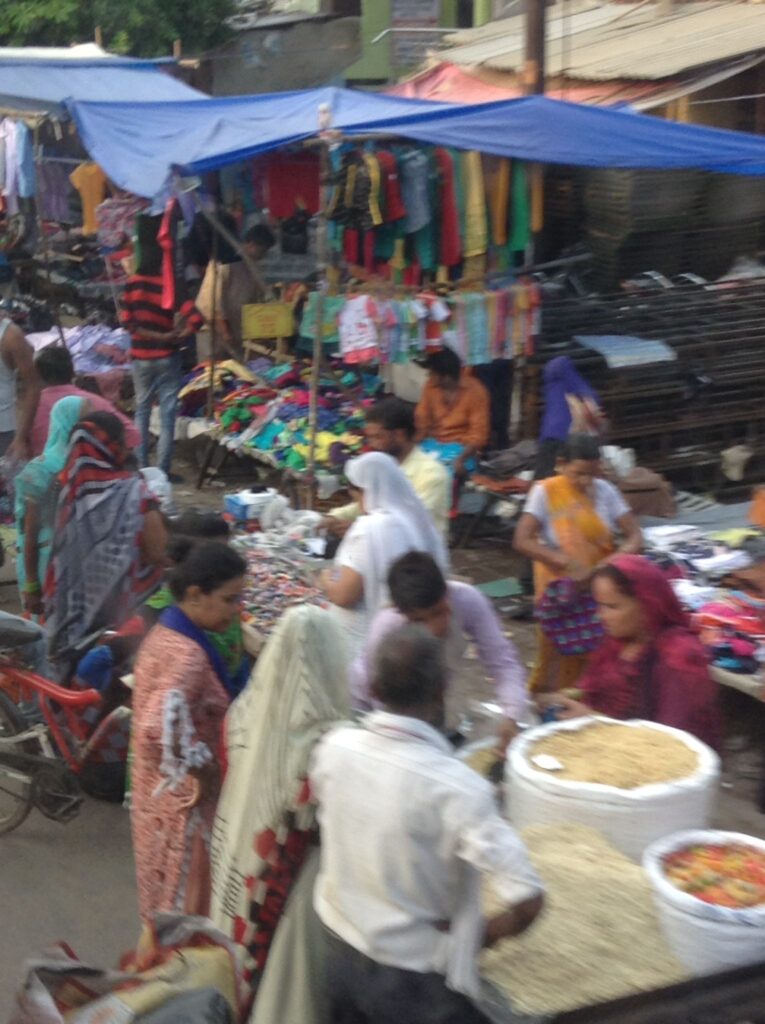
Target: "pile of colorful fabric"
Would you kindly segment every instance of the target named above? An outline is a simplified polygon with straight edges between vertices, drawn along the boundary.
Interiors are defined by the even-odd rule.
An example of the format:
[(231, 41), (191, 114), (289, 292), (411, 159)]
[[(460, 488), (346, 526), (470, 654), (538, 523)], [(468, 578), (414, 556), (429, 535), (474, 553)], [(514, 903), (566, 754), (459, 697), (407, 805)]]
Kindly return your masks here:
[[(310, 445), (309, 413), (310, 401), (309, 389), (302, 386), (289, 388), (277, 393), (261, 388), (242, 388), (231, 394), (217, 406), (216, 415), (224, 432), (224, 444), (232, 450), (257, 453), (276, 466), (282, 466), (298, 471), (305, 469), (309, 459)], [(340, 469), (351, 455), (358, 452), (363, 447), (364, 407), (363, 400), (348, 399), (332, 388), (323, 388), (318, 400), (316, 450), (316, 463), (322, 467)]]
[[(197, 366), (185, 379), (179, 393), (179, 415), (187, 417), (204, 416), (210, 380), (210, 367), (208, 362)], [(225, 360), (214, 365), (212, 375), (213, 390), (216, 402), (231, 394), (244, 385), (251, 386), (255, 385), (257, 379), (249, 367), (234, 360)]]
[[(214, 368), (215, 414), (222, 444), (232, 451), (254, 455), (276, 467), (285, 467), (298, 471), (305, 469), (310, 453), (310, 364), (294, 363), (272, 365), (267, 361), (243, 365), (228, 360)], [(365, 408), (378, 392), (382, 384), (376, 376), (347, 372), (334, 379), (321, 380), (318, 400), (316, 452), (317, 465), (339, 471), (347, 459), (362, 449)], [(209, 383), (209, 369), (202, 367), (196, 370), (181, 392), (184, 415), (203, 414)]]
[(706, 648), (713, 664), (730, 672), (747, 675), (757, 673), (765, 658), (761, 638), (765, 633), (765, 566), (750, 544), (762, 536), (761, 532), (748, 528), (706, 534), (698, 528), (672, 525), (645, 529), (645, 538), (652, 547), (647, 553), (667, 574), (680, 601), (691, 614), (693, 624)]

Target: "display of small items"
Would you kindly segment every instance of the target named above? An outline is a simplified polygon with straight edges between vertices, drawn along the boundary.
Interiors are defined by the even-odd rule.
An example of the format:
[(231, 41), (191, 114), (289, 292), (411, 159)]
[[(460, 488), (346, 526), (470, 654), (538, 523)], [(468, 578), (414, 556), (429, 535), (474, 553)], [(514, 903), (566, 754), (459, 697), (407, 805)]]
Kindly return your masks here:
[(289, 607), (305, 603), (326, 606), (326, 600), (320, 589), (311, 583), (307, 566), (303, 563), (276, 556), (271, 553), (248, 548), (244, 553), (247, 563), (246, 583), (243, 598), (244, 621), (258, 631), (264, 638), (269, 635), (280, 618)]

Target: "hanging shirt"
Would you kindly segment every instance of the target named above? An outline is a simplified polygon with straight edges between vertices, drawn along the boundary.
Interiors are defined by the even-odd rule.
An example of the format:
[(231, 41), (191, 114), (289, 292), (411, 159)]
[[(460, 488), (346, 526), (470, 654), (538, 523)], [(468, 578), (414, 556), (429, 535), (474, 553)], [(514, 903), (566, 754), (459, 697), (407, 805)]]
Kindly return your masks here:
[(487, 185), (491, 218), (491, 241), (497, 247), (506, 245), (508, 241), (508, 214), (510, 191), (511, 165), (508, 158), (483, 156), (483, 164)]
[(16, 127), (16, 133), (18, 169), (18, 193), (20, 198), (30, 198), (36, 195), (36, 172), (32, 139), (32, 134), (25, 122), (19, 121)]
[(462, 153), (463, 182), (465, 193), (465, 229), (463, 249), (465, 259), (487, 253), (488, 241), (485, 186), (480, 152), (473, 151)]
[(401, 184), (398, 169), (398, 163), (394, 154), (390, 151), (380, 150), (376, 154), (380, 170), (383, 199), (385, 214), (384, 221), (388, 223), (400, 220), (406, 216), (406, 209), (401, 192)]
[(345, 362), (352, 363), (372, 362), (379, 358), (379, 344), (378, 311), (377, 305), (371, 297), (364, 295), (348, 299), (338, 317), (341, 356)]
[(433, 151), (439, 173), (439, 182), (438, 191), (440, 211), (440, 230), (439, 263), (448, 268), (460, 263), (462, 243), (460, 232), (460, 224), (453, 159), (449, 151), (443, 148), (439, 148)]
[(71, 219), (69, 203), (69, 196), (71, 189), (68, 173), (64, 165), (48, 160), (42, 160), (39, 169), (39, 186), (37, 198), (42, 219), (62, 223), (69, 223)]
[(265, 172), (266, 182), (266, 204), (272, 217), (279, 218), (290, 218), (297, 208), (305, 209), (309, 214), (318, 213), (320, 206), (320, 161), (317, 153), (273, 153), (267, 159)]
[(98, 240), (100, 245), (108, 249), (116, 250), (127, 241), (131, 239), (135, 228), (136, 217), (148, 207), (148, 200), (133, 196), (121, 196), (107, 199), (98, 205), (95, 212)]
[(107, 177), (98, 165), (92, 162), (86, 162), (77, 167), (70, 177), (71, 183), (79, 193), (82, 201), (83, 215), (83, 233), (87, 235), (96, 235), (98, 228), (96, 210), (105, 198)]
[(9, 118), (5, 118), (0, 124), (0, 137), (4, 141), (5, 163), (5, 178), (2, 193), (6, 201), (6, 211), (9, 216), (15, 216), (19, 210), (18, 202), (19, 190), (19, 169), (17, 139), (17, 123)]
[(517, 160), (512, 163), (511, 229), (509, 244), (512, 252), (524, 252), (531, 239), (531, 212), (526, 168), (523, 162)]
[(432, 217), (429, 195), (429, 162), (426, 153), (420, 150), (412, 150), (403, 154), (400, 161), (400, 171), (402, 183), (402, 192), (406, 209), (405, 230), (406, 234), (413, 234), (428, 225)]

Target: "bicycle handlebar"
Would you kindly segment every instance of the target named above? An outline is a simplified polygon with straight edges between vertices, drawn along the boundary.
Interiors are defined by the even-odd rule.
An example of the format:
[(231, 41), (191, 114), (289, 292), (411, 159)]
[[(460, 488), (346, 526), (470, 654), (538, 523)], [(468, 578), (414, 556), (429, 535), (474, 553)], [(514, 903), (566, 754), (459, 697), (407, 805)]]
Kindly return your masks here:
[(94, 689), (78, 690), (73, 690), (65, 688), (29, 671), (13, 666), (0, 663), (0, 673), (9, 677), (19, 684), (30, 688), (44, 694), (64, 707), (87, 707), (100, 703), (102, 699), (101, 694)]

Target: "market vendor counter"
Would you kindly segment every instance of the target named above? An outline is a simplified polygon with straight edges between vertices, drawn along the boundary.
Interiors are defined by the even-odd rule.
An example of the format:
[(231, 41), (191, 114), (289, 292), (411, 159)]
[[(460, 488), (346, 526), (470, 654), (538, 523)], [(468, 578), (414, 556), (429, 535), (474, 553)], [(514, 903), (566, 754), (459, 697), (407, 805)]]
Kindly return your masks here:
[(505, 1017), (504, 1021), (493, 1015), (494, 1024), (595, 1024), (695, 1024), (730, 1024), (747, 1021), (757, 1024), (762, 1021), (765, 1004), (765, 964), (758, 964), (727, 972), (698, 978), (665, 988), (594, 1006), (590, 1006), (549, 1017), (535, 1018), (516, 1016)]
[(737, 690), (745, 695), (761, 702), (765, 700), (765, 685), (760, 675), (735, 673), (712, 665), (709, 672), (715, 680), (721, 685)]

